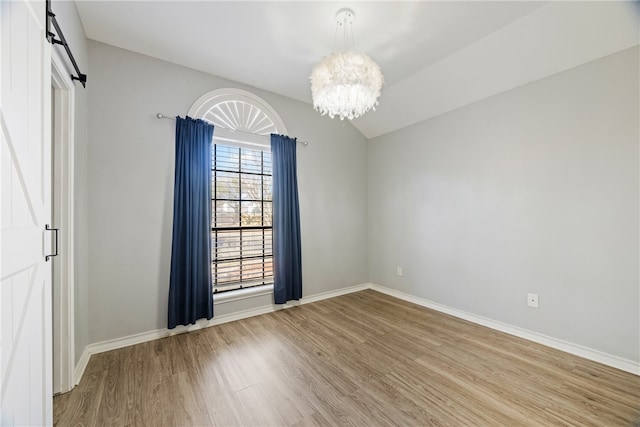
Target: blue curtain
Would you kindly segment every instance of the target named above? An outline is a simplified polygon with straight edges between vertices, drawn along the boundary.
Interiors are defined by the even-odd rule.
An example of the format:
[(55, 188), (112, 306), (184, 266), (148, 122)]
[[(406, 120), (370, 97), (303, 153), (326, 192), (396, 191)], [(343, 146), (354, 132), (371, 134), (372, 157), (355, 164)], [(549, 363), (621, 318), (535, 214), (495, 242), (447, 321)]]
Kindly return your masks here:
[(211, 148), (214, 127), (205, 121), (176, 117), (176, 136), (174, 206), (172, 252), (168, 312), (168, 328), (172, 329), (179, 325), (193, 324), (200, 318), (212, 319), (213, 315), (213, 300), (211, 278)]
[(274, 303), (283, 304), (290, 300), (299, 300), (302, 296), (301, 238), (300, 233), (299, 205), (297, 183), (296, 160), (296, 139), (285, 136), (271, 134), (271, 146), (273, 170), (273, 193), (273, 242), (274, 288)]

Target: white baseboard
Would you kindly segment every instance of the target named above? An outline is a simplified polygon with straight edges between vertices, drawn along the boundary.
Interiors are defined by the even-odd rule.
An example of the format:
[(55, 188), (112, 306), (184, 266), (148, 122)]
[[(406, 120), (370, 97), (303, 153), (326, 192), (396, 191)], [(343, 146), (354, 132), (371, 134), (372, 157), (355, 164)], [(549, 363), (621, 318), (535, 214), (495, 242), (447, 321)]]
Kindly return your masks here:
[(79, 384), (80, 381), (88, 364), (90, 358), (89, 347), (87, 346), (84, 350), (82, 354), (80, 359), (77, 364), (74, 371), (74, 380), (73, 384), (71, 388), (72, 388)]
[(481, 316), (453, 308), (428, 300), (375, 284), (370, 284), (370, 289), (425, 307), (457, 317), (483, 326), (519, 337), (587, 359), (601, 363), (636, 375), (640, 375), (640, 363), (636, 362), (576, 344), (528, 330)]
[(280, 305), (271, 304), (228, 314), (216, 316), (210, 320), (199, 320), (195, 325), (183, 326), (181, 325), (172, 330), (166, 329), (159, 329), (140, 333), (90, 344), (86, 347), (79, 362), (76, 367), (74, 375), (76, 386), (79, 382), (92, 355), (125, 347), (204, 328), (273, 312), (297, 306), (356, 292), (370, 288), (371, 284), (367, 283), (363, 284), (304, 297), (299, 301), (292, 301), (286, 304)]
[(491, 319), (453, 308), (428, 300), (372, 283), (363, 284), (304, 297), (299, 301), (295, 301), (282, 305), (269, 304), (251, 309), (214, 317), (214, 319), (198, 321), (195, 325), (179, 326), (172, 330), (164, 329), (159, 329), (95, 343), (88, 345), (85, 349), (74, 371), (75, 385), (78, 384), (92, 355), (153, 340), (217, 325), (272, 312), (368, 289), (373, 290), (484, 326), (519, 337), (622, 370), (640, 376), (640, 363), (614, 356), (603, 352), (551, 337)]
[(359, 285), (343, 288), (338, 290), (321, 293), (309, 296), (310, 297), (304, 297), (300, 300), (300, 304), (305, 304), (336, 297), (352, 293), (357, 292), (371, 288), (371, 283), (365, 283)]

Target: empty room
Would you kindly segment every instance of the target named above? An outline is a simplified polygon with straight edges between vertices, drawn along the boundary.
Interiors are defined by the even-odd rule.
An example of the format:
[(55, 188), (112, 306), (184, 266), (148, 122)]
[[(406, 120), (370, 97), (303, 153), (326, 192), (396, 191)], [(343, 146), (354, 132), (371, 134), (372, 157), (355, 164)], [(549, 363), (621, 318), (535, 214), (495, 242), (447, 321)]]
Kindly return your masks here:
[(428, 426), (640, 426), (640, 4), (633, 1), (170, 1), (9, 0), (0, 3), (0, 166), (1, 425), (14, 426)]

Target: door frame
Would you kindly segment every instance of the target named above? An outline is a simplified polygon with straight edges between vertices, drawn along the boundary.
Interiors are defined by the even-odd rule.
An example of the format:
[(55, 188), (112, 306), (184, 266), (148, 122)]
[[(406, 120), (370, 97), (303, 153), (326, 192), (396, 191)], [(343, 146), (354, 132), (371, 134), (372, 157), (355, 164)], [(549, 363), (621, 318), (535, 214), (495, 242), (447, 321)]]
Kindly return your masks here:
[(54, 394), (68, 392), (76, 385), (75, 372), (75, 344), (74, 303), (75, 276), (74, 271), (74, 206), (75, 202), (74, 187), (74, 146), (75, 88), (61, 56), (57, 49), (52, 49), (51, 62), (51, 87), (55, 92), (55, 121), (57, 126), (53, 126), (52, 143), (55, 151), (61, 154), (53, 166), (60, 178), (58, 192), (54, 192), (55, 204), (59, 207), (60, 223), (51, 226), (59, 229), (59, 260), (53, 259), (59, 267), (53, 271), (53, 286), (59, 285), (59, 298), (52, 300), (53, 310), (59, 313), (59, 324), (53, 324), (53, 328), (59, 328), (57, 335), (59, 354), (54, 355), (55, 365), (53, 369), (59, 372), (60, 385), (59, 390), (53, 390)]

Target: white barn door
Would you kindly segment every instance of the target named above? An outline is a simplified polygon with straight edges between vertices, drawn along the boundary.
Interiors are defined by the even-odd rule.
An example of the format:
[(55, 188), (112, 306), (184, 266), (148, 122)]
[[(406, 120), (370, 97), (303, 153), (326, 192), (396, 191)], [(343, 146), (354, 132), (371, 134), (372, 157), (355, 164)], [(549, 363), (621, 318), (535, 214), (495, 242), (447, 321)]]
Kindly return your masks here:
[(45, 255), (50, 253), (51, 237), (44, 229), (51, 219), (51, 48), (46, 39), (45, 1), (1, 0), (0, 5), (0, 191), (0, 246), (1, 396), (0, 425), (52, 425), (51, 286), (51, 262), (45, 262)]

